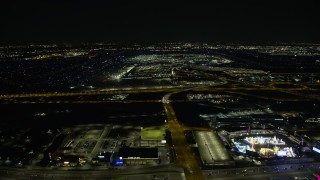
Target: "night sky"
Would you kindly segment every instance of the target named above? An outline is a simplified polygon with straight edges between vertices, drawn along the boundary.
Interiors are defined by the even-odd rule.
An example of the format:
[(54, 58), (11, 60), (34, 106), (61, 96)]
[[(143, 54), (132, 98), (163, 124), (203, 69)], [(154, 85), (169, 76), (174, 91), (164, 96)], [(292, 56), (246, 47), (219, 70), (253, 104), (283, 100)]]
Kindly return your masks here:
[(179, 41), (192, 42), (225, 42), (254, 43), (293, 42), (320, 42), (319, 12), (320, 6), (316, 1), (283, 2), (256, 0), (248, 1), (237, 0), (206, 2), (208, 1), (141, 1), (137, 0), (125, 1), (108, 1), (88, 0), (88, 2), (67, 0), (61, 1), (39, 1), (25, 0), (17, 1), (13, 0), (6, 2), (0, 2), (0, 10), (1, 32), (0, 44), (48, 43), (58, 43), (69, 42), (73, 43), (92, 42), (171, 42)]

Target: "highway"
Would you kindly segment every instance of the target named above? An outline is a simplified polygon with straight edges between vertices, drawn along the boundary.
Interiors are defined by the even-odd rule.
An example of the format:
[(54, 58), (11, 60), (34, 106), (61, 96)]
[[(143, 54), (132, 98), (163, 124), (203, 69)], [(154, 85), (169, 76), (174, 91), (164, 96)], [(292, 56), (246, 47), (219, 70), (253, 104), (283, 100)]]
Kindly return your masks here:
[(14, 168), (0, 168), (0, 179), (14, 180), (19, 179), (19, 180), (26, 179), (33, 179), (37, 180), (50, 179), (58, 179), (68, 180), (72, 179), (77, 180), (81, 179), (86, 180), (90, 180), (123, 179), (134, 179), (134, 177), (144, 177), (141, 179), (154, 179), (153, 176), (160, 177), (158, 178), (167, 176), (171, 179), (178, 180), (183, 180), (184, 178), (183, 172), (181, 168), (175, 165), (170, 164), (168, 165), (156, 166), (146, 167), (142, 167), (138, 168), (133, 166), (131, 167), (125, 167), (124, 169), (110, 170), (105, 168), (97, 169), (88, 169), (84, 170), (72, 168), (63, 170), (59, 170), (47, 168), (20, 169)]
[(246, 90), (260, 90), (289, 91), (312, 90), (319, 90), (315, 89), (305, 86), (294, 88), (288, 88), (272, 87), (268, 82), (267, 86), (244, 87), (238, 87), (234, 85), (229, 87), (214, 87), (206, 86), (196, 87), (188, 86), (190, 87), (184, 86), (167, 86), (145, 87), (123, 88), (113, 88), (101, 90), (80, 91), (78, 92), (58, 92), (36, 93), (31, 93), (9, 94), (0, 94), (0, 99), (14, 98), (41, 97), (58, 97), (81, 96), (104, 95), (115, 94), (121, 94), (142, 93), (146, 93), (167, 92), (167, 93), (180, 91), (184, 91), (187, 89), (191, 89), (195, 91), (212, 91), (210, 90), (218, 91), (222, 91), (227, 90), (231, 91)]
[(320, 163), (314, 162), (313, 163), (287, 164), (282, 164), (270, 166), (257, 166), (241, 168), (223, 169), (205, 170), (204, 173), (206, 175), (206, 179), (255, 179), (258, 177), (262, 177), (267, 178), (271, 176), (313, 176), (313, 173), (318, 172)]
[(251, 179), (253, 180), (260, 179), (267, 180), (271, 178), (271, 177), (276, 178), (279, 180), (281, 179), (284, 180), (290, 179), (294, 177), (297, 177), (297, 179), (316, 179), (311, 173), (306, 171), (301, 172), (297, 172), (288, 172), (280, 174), (276, 173), (255, 174), (248, 176), (244, 175), (244, 176), (239, 175), (237, 176), (225, 174), (224, 176), (216, 177), (209, 177), (206, 179), (211, 180), (247, 180)]
[(99, 90), (93, 91), (95, 90), (86, 91), (72, 92), (57, 92), (37, 93), (31, 93), (11, 94), (4, 94), (0, 95), (0, 99), (12, 98), (16, 98), (37, 97), (60, 97), (79, 96), (83, 96), (102, 95), (117, 94), (144, 93), (153, 92), (151, 93), (160, 92), (173, 92), (185, 89), (185, 87), (165, 86), (161, 86), (157, 87), (144, 87), (124, 88), (114, 88)]
[[(170, 102), (170, 96), (179, 92), (174, 92), (176, 93), (170, 93), (164, 96), (163, 99), (163, 103), (167, 117), (167, 121), (168, 127), (171, 133), (172, 142), (174, 150), (176, 154), (176, 163), (182, 166), (184, 170), (186, 179), (189, 180), (198, 180), (205, 179), (203, 175), (201, 168), (200, 170), (201, 165), (199, 165), (197, 160), (195, 156), (192, 152), (186, 140), (185, 133), (186, 130), (190, 130), (193, 128), (186, 128), (182, 125), (181, 125), (177, 119), (175, 112)], [(203, 130), (210, 130), (207, 128), (203, 128)]]
[[(257, 87), (197, 87), (191, 88), (175, 87), (153, 88), (148, 89), (144, 87), (138, 88), (116, 89), (118, 90), (112, 89), (104, 91), (93, 91), (71, 92), (56, 92), (42, 93), (20, 94), (4, 94), (0, 95), (0, 102), (3, 104), (28, 103), (52, 103), (57, 104), (80, 103), (89, 103), (87, 104), (115, 102), (124, 103), (134, 103), (157, 102), (162, 102), (159, 100), (153, 99), (131, 100), (109, 100), (97, 99), (93, 96), (117, 94), (159, 93), (167, 93), (182, 92), (187, 90), (191, 90), (196, 93), (211, 92), (226, 92), (263, 99), (266, 99), (280, 101), (298, 101), (304, 99), (312, 99), (319, 100), (319, 97), (313, 96), (310, 92), (310, 94), (303, 92), (306, 90), (314, 90), (304, 86), (299, 88), (286, 88), (264, 87), (259, 86)], [(267, 94), (252, 94), (252, 91), (275, 91), (292, 94), (293, 98), (283, 97), (271, 97)], [(68, 97), (68, 100), (65, 100), (61, 97)], [(89, 97), (85, 99), (83, 99), (78, 97)], [(302, 94), (297, 92), (302, 91)], [(92, 96), (92, 99), (89, 98)]]

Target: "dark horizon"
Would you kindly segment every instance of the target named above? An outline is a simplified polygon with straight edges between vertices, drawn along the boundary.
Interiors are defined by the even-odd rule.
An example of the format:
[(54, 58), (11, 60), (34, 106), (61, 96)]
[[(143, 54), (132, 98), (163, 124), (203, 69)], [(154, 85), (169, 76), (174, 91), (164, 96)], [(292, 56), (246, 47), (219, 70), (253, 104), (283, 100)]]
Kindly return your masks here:
[(262, 1), (258, 2), (249, 0), (240, 2), (236, 1), (200, 2), (181, 1), (169, 2), (146, 2), (142, 1), (134, 2), (117, 2), (113, 1), (103, 2), (91, 2), (61, 1), (49, 2), (35, 1), (31, 2), (13, 1), (1, 4), (0, 19), (2, 23), (0, 44), (26, 44), (37, 43), (41, 44), (60, 43), (118, 42), (154, 43), (163, 42), (203, 42), (238, 43), (260, 43), (265, 44), (278, 42), (283, 43), (320, 43), (320, 29), (317, 25), (317, 10), (319, 6), (315, 1), (299, 2), (290, 2)]

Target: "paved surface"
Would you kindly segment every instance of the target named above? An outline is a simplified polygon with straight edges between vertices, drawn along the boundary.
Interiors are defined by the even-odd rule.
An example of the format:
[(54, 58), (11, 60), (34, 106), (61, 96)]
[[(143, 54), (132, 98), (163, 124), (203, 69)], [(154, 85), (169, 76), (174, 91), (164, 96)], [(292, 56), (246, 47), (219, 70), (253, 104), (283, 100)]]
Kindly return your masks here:
[(301, 164), (288, 164), (269, 166), (251, 167), (243, 168), (221, 169), (208, 170), (204, 171), (203, 172), (207, 180), (208, 179), (251, 179), (264, 178), (276, 176), (282, 176), (282, 177), (286, 176), (295, 177), (295, 176), (300, 177), (311, 177), (311, 179), (315, 179), (313, 173), (318, 172), (320, 171), (320, 163), (303, 163)]
[(170, 102), (169, 98), (171, 94), (167, 94), (163, 99), (163, 104), (167, 115), (168, 127), (171, 132), (172, 141), (176, 155), (176, 162), (182, 166), (185, 172), (186, 179), (189, 180), (198, 180), (205, 179), (198, 163), (188, 144), (187, 143), (186, 138), (184, 133), (185, 129), (178, 121), (174, 110)]
[[(240, 91), (247, 90), (264, 90), (279, 91), (289, 93), (296, 95), (314, 99), (320, 99), (314, 96), (300, 93), (298, 91), (309, 90), (318, 90), (306, 86), (302, 86), (298, 88), (284, 88), (274, 87), (267, 83), (258, 85), (254, 85), (257, 87), (246, 87), (236, 86), (241, 84), (233, 84), (228, 87), (212, 87), (208, 86), (200, 87), (193, 88), (184, 86), (178, 87), (173, 86), (145, 87), (126, 88), (116, 89), (112, 88), (98, 91), (92, 91), (70, 92), (57, 92), (39, 93), (17, 94), (4, 94), (0, 95), (0, 100), (6, 103), (29, 103), (30, 101), (40, 103), (71, 103), (69, 102), (78, 103), (96, 103), (107, 102), (109, 101), (97, 100), (80, 100), (76, 98), (73, 100), (63, 101), (65, 100), (55, 100), (41, 101), (40, 98), (59, 97), (72, 97), (85, 96), (106, 95), (111, 94), (150, 93), (169, 92), (167, 93), (181, 92), (190, 89), (201, 92), (204, 91), (235, 91), (241, 94)], [(140, 103), (149, 102), (159, 102), (159, 100), (126, 100), (116, 101), (112, 100), (112, 102), (128, 102), (126, 103), (135, 102), (142, 102)], [(242, 94), (264, 99), (269, 99), (271, 98), (263, 96), (257, 95), (253, 95), (249, 93), (242, 93)], [(288, 99), (279, 97), (277, 98), (273, 97), (271, 99), (275, 100), (284, 101)], [(31, 99), (39, 96), (39, 100)], [(216, 85), (226, 84), (224, 82)], [(297, 101), (301, 100), (301, 98), (295, 100)], [(29, 100), (26, 98), (31, 98)], [(289, 99), (294, 100), (296, 99)]]
[(91, 157), (95, 157), (101, 150), (104, 142), (106, 141), (108, 133), (110, 132), (110, 126), (105, 126), (102, 133), (101, 134), (99, 138), (98, 140), (97, 138), (97, 143), (91, 153)]
[(60, 180), (58, 179), (67, 180), (73, 179), (82, 180), (92, 179), (97, 180), (105, 180), (112, 179), (116, 180), (133, 179), (162, 179), (166, 176), (175, 180), (185, 180), (185, 178), (182, 170), (179, 166), (170, 164), (172, 165), (167, 165), (147, 167), (126, 167), (125, 169), (111, 170), (107, 170), (106, 168), (102, 168), (99, 170), (95, 170), (89, 169), (84, 171), (82, 170), (76, 170), (73, 168), (62, 170), (58, 170), (46, 168), (42, 168), (29, 170), (27, 169), (5, 168), (0, 168), (0, 180), (6, 180), (11, 180), (34, 179), (53, 179)]

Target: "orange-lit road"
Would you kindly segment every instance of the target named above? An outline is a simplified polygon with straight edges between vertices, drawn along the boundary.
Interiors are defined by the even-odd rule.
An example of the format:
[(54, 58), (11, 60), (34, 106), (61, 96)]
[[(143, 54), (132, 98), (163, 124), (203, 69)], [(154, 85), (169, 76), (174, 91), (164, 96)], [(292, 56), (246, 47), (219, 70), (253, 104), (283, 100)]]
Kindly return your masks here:
[[(77, 96), (84, 96), (101, 95), (116, 94), (120, 94), (129, 93), (127, 94), (136, 93), (145, 93), (168, 92), (175, 92), (187, 89), (188, 87), (181, 87), (168, 86), (164, 87), (154, 87), (156, 88), (148, 87), (125, 88), (117, 89), (111, 89), (99, 91), (91, 91), (69, 92), (58, 92), (38, 93), (34, 93), (12, 94), (0, 94), (0, 99), (14, 98), (18, 98), (49, 97), (54, 97)], [(260, 90), (291, 91), (310, 90), (314, 90), (312, 89), (307, 87), (293, 88), (287, 88), (265, 87), (209, 87), (203, 86), (205, 87), (198, 87), (194, 88), (190, 87), (189, 88), (195, 91), (222, 91), (229, 90), (227, 91), (249, 90)]]
[[(185, 175), (187, 180), (200, 180), (205, 179), (199, 165), (195, 156), (192, 152), (186, 140), (186, 138), (184, 132), (186, 130), (191, 130), (192, 128), (185, 127), (180, 124), (177, 119), (176, 115), (172, 106), (170, 103), (169, 98), (172, 93), (170, 93), (163, 98), (163, 103), (167, 117), (168, 122), (168, 127), (171, 133), (172, 141), (176, 155), (176, 163), (181, 165), (185, 171)], [(196, 129), (207, 130), (209, 129), (207, 128), (194, 128)]]
[(29, 104), (33, 103), (42, 104), (92, 104), (111, 103), (124, 103), (122, 104), (131, 103), (158, 103), (162, 101), (160, 100), (151, 100), (148, 99), (144, 100), (67, 100), (69, 101), (61, 100), (46, 100), (48, 101), (42, 100), (31, 100), (15, 101), (11, 101), (3, 102), (3, 104)]
[(146, 87), (127, 88), (115, 89), (111, 89), (96, 91), (89, 91), (69, 92), (57, 92), (31, 93), (11, 94), (0, 94), (0, 99), (15, 98), (24, 98), (43, 97), (58, 97), (79, 96), (86, 96), (101, 95), (118, 94), (122, 94), (147, 93), (152, 92), (150, 93), (163, 92), (171, 92), (178, 91), (185, 88), (181, 87), (173, 87), (169, 86), (171, 87), (156, 87), (158, 88)]

